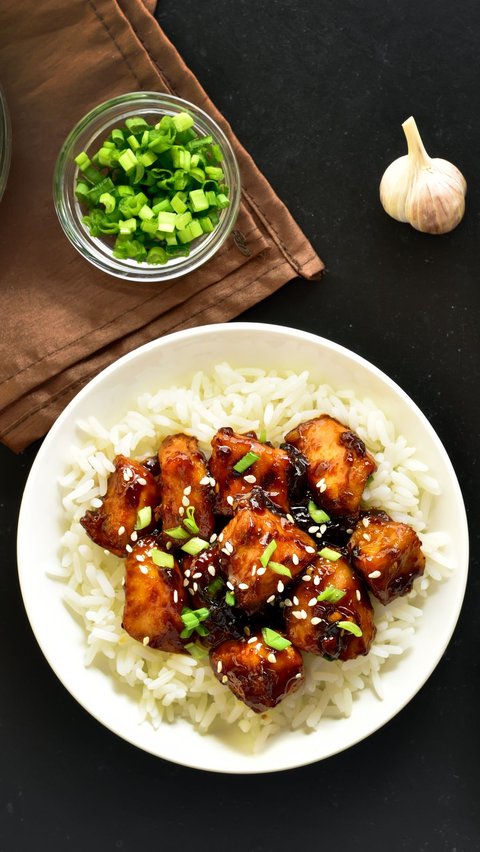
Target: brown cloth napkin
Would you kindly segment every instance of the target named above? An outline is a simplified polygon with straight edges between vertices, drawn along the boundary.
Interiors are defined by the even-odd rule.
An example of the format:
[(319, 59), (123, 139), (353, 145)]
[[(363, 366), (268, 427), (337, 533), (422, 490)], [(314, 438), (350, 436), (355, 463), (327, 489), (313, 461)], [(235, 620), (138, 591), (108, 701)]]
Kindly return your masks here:
[[(99, 370), (135, 347), (170, 331), (230, 319), (273, 292), (297, 275), (315, 279), (324, 266), (286, 209), (153, 18), (153, 0), (133, 0), (2, 0), (0, 7), (0, 78), (5, 90), (12, 121), (13, 149), (9, 180), (0, 208), (1, 275), (0, 303), (2, 354), (0, 361), (0, 440), (17, 452), (44, 434), (74, 394)], [(170, 92), (197, 104), (220, 124), (232, 142), (240, 167), (242, 182), (242, 204), (236, 227), (246, 241), (246, 252), (232, 234), (217, 255), (203, 267), (182, 278), (161, 284), (123, 282), (93, 268), (69, 243), (58, 224), (52, 201), (52, 176), (57, 154), (68, 132), (89, 109), (114, 96), (136, 90)]]

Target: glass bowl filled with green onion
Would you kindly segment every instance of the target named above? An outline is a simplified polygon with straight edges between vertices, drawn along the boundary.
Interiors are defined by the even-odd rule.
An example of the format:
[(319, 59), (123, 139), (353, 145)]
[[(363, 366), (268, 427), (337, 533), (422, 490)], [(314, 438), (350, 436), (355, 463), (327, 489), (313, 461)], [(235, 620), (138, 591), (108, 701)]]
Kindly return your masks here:
[(155, 92), (135, 92), (116, 97), (94, 108), (72, 130), (61, 149), (55, 168), (53, 189), (56, 212), (65, 234), (80, 253), (97, 268), (117, 277), (134, 281), (164, 281), (187, 274), (210, 259), (226, 240), (236, 220), (240, 199), (240, 175), (234, 152), (224, 132), (204, 111), (183, 99)]

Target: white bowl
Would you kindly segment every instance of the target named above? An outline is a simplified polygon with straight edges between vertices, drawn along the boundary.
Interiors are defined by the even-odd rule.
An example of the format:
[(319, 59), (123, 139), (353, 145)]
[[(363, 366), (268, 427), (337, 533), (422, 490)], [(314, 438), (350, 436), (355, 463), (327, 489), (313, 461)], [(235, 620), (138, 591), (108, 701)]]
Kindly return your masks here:
[[(87, 711), (122, 738), (155, 755), (180, 764), (214, 771), (244, 773), (275, 771), (308, 764), (341, 751), (370, 735), (394, 716), (416, 694), (437, 665), (455, 628), (464, 595), (468, 565), (468, 532), (462, 495), (452, 465), (440, 440), (418, 407), (392, 380), (362, 358), (332, 342), (301, 331), (262, 324), (237, 323), (213, 325), (176, 333), (152, 342), (124, 356), (93, 379), (66, 408), (45, 439), (32, 468), (23, 497), (18, 530), (18, 558), (20, 582), (28, 617), (43, 653), (62, 683)], [(273, 739), (259, 754), (248, 754), (214, 735), (200, 735), (183, 719), (155, 730), (148, 723), (138, 725), (138, 709), (133, 700), (119, 690), (111, 677), (98, 667), (84, 668), (85, 633), (62, 602), (62, 586), (46, 575), (57, 564), (63, 519), (57, 481), (64, 471), (69, 449), (76, 439), (76, 420), (93, 414), (108, 424), (120, 419), (139, 393), (186, 380), (198, 369), (208, 370), (221, 360), (244, 366), (311, 371), (312, 377), (338, 388), (349, 387), (374, 401), (413, 445), (439, 482), (442, 492), (432, 508), (431, 528), (451, 532), (451, 542), (445, 553), (456, 564), (456, 570), (427, 597), (411, 650), (382, 673), (385, 697), (382, 702), (367, 688), (354, 703), (352, 715), (346, 719), (323, 719), (316, 733), (287, 732)]]

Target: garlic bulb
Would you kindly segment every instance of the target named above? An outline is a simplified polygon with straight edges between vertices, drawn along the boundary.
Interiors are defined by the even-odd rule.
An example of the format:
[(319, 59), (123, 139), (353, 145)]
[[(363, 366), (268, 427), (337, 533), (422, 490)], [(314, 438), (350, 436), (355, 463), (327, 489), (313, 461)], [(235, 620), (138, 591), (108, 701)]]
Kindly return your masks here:
[(443, 159), (429, 157), (424, 147), (414, 119), (410, 117), (402, 125), (408, 143), (408, 154), (395, 160), (386, 170), (380, 184), (380, 200), (386, 212), (398, 221), (410, 223), (414, 228), (422, 232), (433, 234), (442, 234), (453, 230), (460, 222), (464, 215), (465, 207), (466, 182), (462, 174), (454, 165)]

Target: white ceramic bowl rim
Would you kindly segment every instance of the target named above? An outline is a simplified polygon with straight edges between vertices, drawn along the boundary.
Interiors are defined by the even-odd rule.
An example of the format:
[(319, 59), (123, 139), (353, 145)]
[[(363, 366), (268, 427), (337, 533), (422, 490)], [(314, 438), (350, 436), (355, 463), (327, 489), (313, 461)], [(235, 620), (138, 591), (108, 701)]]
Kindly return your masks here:
[[(282, 770), (308, 764), (335, 754), (359, 742), (385, 724), (413, 698), (436, 667), (452, 635), (461, 610), (468, 573), (468, 531), (464, 503), (456, 475), (441, 441), (421, 411), (399, 386), (373, 365), (336, 343), (309, 333), (280, 326), (257, 323), (225, 323), (180, 331), (146, 344), (120, 358), (89, 382), (66, 407), (43, 442), (31, 470), (24, 492), (18, 526), (18, 564), (21, 589), (28, 617), (40, 647), (51, 667), (67, 689), (86, 710), (108, 728), (126, 740), (150, 753), (193, 768), (232, 773), (252, 773)], [(56, 606), (57, 584), (46, 576), (37, 564), (32, 572), (32, 555), (42, 556), (32, 531), (32, 510), (37, 509), (35, 521), (39, 528), (53, 517), (47, 498), (39, 509), (37, 490), (45, 480), (45, 470), (57, 454), (56, 449), (63, 433), (72, 429), (76, 411), (95, 389), (102, 387), (102, 395), (113, 378), (134, 362), (155, 352), (155, 361), (160, 361), (164, 352), (177, 346), (207, 345), (208, 351), (220, 345), (220, 349), (212, 364), (229, 359), (220, 344), (224, 338), (239, 343), (254, 336), (284, 349), (286, 344), (307, 351), (318, 349), (324, 358), (343, 358), (367, 375), (410, 412), (413, 420), (437, 459), (448, 487), (448, 506), (455, 511), (455, 554), (458, 558), (457, 570), (438, 589), (436, 607), (430, 607), (430, 617), (443, 601), (447, 601), (435, 631), (419, 637), (423, 649), (412, 661), (402, 657), (399, 662), (407, 672), (398, 695), (387, 695), (384, 705), (372, 698), (365, 714), (354, 724), (352, 718), (326, 721), (325, 728), (308, 735), (285, 732), (276, 746), (254, 755), (237, 754), (221, 747), (210, 734), (201, 736), (181, 721), (176, 734), (176, 725), (155, 732), (150, 725), (126, 724), (100, 702), (96, 702), (88, 677), (97, 688), (108, 678), (103, 672), (90, 669), (78, 686), (78, 680), (83, 674), (79, 665), (69, 668), (49, 634), (44, 602), (38, 600), (39, 588)], [(52, 559), (59, 548), (47, 536), (45, 548)], [(355, 712), (363, 701), (370, 701), (364, 689)], [(50, 522), (52, 534), (56, 533), (54, 517)], [(69, 612), (72, 629), (77, 625)], [(194, 370), (203, 368), (194, 360)], [(53, 482), (52, 499), (57, 485)], [(448, 584), (448, 594), (442, 591)], [(60, 475), (62, 466), (58, 461)]]

